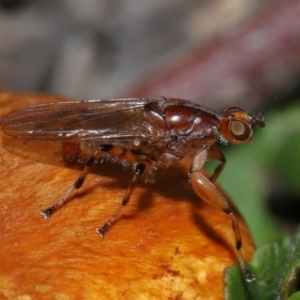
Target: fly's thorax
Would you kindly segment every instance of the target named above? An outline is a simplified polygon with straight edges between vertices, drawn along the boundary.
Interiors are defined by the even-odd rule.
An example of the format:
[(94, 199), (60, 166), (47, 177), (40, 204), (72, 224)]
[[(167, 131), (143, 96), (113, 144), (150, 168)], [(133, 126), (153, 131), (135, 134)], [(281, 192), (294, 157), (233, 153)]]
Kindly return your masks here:
[(199, 135), (197, 136), (205, 135), (204, 132), (208, 131), (213, 127), (219, 127), (219, 119), (217, 115), (211, 111), (204, 109), (203, 107), (194, 105), (194, 106), (181, 105), (177, 104), (168, 106), (164, 109), (163, 114), (165, 120), (166, 126), (169, 130), (177, 131), (182, 135)]
[(156, 149), (156, 151), (162, 155), (165, 153), (169, 154), (175, 157), (181, 158), (191, 151), (193, 152), (198, 149), (208, 147), (216, 142), (219, 138), (220, 118), (215, 112), (203, 106), (186, 101), (175, 99), (167, 99), (163, 102), (151, 103), (145, 106), (144, 113), (144, 119), (143, 126), (148, 129), (149, 137), (147, 140), (148, 144), (152, 147)]
[(155, 102), (145, 105), (144, 110), (144, 118), (150, 128), (151, 126), (165, 132), (165, 135), (172, 136), (170, 135), (201, 136), (207, 136), (209, 131), (215, 131), (215, 128), (219, 129), (220, 123), (220, 119), (218, 114), (211, 110), (203, 106), (192, 103), (188, 101), (176, 99), (167, 99), (163, 102)]

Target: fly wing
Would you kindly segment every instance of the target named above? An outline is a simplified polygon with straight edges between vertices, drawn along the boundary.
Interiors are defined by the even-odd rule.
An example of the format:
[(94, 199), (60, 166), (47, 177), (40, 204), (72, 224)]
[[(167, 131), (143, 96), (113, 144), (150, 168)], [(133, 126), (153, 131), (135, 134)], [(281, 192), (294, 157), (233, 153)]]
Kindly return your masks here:
[(44, 104), (40, 104), (23, 108), (12, 112), (5, 116), (2, 121), (2, 130), (10, 136), (22, 139), (51, 140), (86, 140), (90, 139), (107, 141), (120, 140), (131, 140), (135, 138), (145, 138), (145, 133), (142, 125), (143, 119), (143, 109), (146, 104), (164, 100), (141, 98), (128, 98), (126, 99), (90, 100), (61, 102)]

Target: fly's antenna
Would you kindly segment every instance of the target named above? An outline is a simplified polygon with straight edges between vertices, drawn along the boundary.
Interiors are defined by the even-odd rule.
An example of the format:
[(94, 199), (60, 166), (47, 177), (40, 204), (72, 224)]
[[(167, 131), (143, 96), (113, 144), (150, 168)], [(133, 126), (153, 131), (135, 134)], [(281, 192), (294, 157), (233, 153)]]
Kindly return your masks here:
[(278, 96), (275, 96), (268, 104), (264, 106), (262, 110), (258, 113), (258, 115), (262, 115), (262, 113), (268, 109), (270, 106), (271, 108), (271, 104), (275, 104), (274, 103), (278, 98)]
[(270, 107), (271, 103), (275, 103), (274, 102), (277, 98), (277, 96), (275, 96), (272, 100), (271, 102), (264, 106), (262, 110), (257, 114), (253, 115), (251, 115), (251, 123), (252, 123), (256, 125), (261, 128), (265, 127), (265, 121), (264, 117), (262, 113)]

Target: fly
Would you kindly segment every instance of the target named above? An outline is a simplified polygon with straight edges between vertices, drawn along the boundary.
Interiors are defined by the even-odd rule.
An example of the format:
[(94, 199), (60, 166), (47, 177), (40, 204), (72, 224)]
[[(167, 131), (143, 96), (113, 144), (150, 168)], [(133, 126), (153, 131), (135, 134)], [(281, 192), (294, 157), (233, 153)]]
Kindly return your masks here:
[[(80, 175), (73, 185), (65, 193), (57, 203), (47, 209), (41, 210), (41, 214), (47, 219), (65, 203), (73, 192), (81, 187), (95, 162), (104, 158), (132, 167), (133, 176), (120, 204), (104, 225), (95, 231), (103, 238), (121, 211), (128, 203), (136, 182), (139, 178), (145, 181), (149, 181), (157, 169), (166, 167), (177, 162), (189, 153), (193, 158), (189, 174), (192, 187), (199, 197), (216, 208), (223, 211), (231, 218), (239, 264), (248, 282), (256, 278), (247, 267), (241, 251), (242, 243), (238, 224), (234, 214), (227, 200), (218, 190), (214, 183), (224, 167), (226, 161), (224, 156), (215, 144), (219, 141), (224, 144), (243, 144), (252, 140), (252, 126), (265, 127), (264, 118), (261, 114), (255, 115), (250, 115), (240, 108), (232, 107), (219, 114), (208, 108), (186, 100), (169, 98), (154, 99), (148, 98), (130, 98), (124, 99), (93, 100), (61, 102), (35, 105), (13, 111), (5, 116), (2, 121), (2, 128), (3, 132), (15, 138), (41, 140), (62, 140), (69, 157), (79, 157), (87, 150), (90, 154)], [(221, 162), (209, 179), (200, 172), (208, 159), (213, 159)]]

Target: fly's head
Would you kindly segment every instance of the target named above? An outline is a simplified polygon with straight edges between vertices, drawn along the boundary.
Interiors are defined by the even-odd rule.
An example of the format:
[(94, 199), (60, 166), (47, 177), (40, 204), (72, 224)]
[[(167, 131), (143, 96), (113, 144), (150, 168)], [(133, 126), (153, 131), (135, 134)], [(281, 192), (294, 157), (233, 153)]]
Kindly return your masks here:
[(243, 110), (239, 108), (235, 107), (231, 107), (222, 115), (220, 123), (220, 141), (225, 144), (229, 143), (234, 144), (242, 144), (251, 141), (253, 132), (252, 127), (253, 124), (261, 128), (265, 127), (264, 118), (261, 114), (255, 115), (250, 115)]

